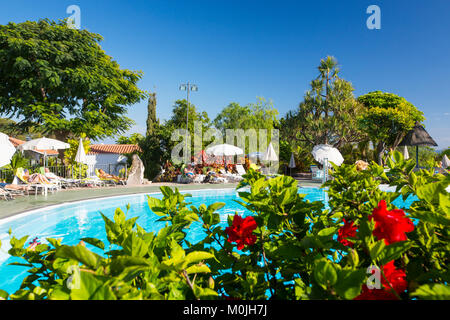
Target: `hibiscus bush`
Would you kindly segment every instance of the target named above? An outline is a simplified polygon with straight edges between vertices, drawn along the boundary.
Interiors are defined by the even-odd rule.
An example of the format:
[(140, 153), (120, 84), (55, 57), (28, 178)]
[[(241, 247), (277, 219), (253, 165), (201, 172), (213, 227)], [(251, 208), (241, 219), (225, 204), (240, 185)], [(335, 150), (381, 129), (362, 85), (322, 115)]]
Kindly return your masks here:
[[(167, 224), (157, 232), (148, 232), (136, 223), (137, 217), (127, 219), (127, 214), (117, 209), (112, 220), (104, 216), (107, 243), (91, 238), (85, 238), (76, 246), (63, 245), (59, 239), (47, 239), (46, 244), (34, 240), (27, 246), (27, 237), (19, 239), (12, 237), (9, 254), (23, 258), (24, 262), (15, 264), (28, 268), (28, 275), (15, 293), (0, 292), (3, 299), (270, 299), (450, 299), (449, 251), (450, 197), (447, 191), (450, 181), (449, 177), (425, 170), (414, 171), (414, 162), (405, 160), (396, 152), (388, 162), (389, 170), (372, 163), (367, 170), (359, 171), (353, 164), (333, 168), (332, 179), (326, 183), (329, 208), (319, 201), (311, 202), (298, 192), (297, 182), (292, 177), (280, 176), (271, 179), (250, 169), (238, 187), (239, 203), (250, 212), (244, 216), (237, 214), (228, 216), (226, 223), (222, 222), (218, 211), (226, 204), (220, 203), (195, 207), (188, 202), (189, 194), (182, 194), (175, 188), (161, 187), (162, 199), (148, 198), (149, 208)], [(200, 225), (204, 235), (201, 241), (190, 243), (189, 236), (193, 224)], [(394, 205), (399, 197), (411, 203), (408, 208), (399, 208)], [(389, 193), (379, 185), (392, 188)]]

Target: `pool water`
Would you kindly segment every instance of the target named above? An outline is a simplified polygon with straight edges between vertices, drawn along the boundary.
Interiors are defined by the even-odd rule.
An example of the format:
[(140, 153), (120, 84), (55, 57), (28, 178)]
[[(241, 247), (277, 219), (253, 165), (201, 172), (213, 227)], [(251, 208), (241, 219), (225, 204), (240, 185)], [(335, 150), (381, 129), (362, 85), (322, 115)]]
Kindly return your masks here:
[[(41, 243), (47, 243), (46, 238), (62, 238), (62, 244), (76, 245), (81, 238), (88, 237), (98, 238), (107, 244), (104, 222), (99, 212), (111, 219), (113, 219), (115, 209), (119, 207), (125, 212), (128, 203), (130, 208), (127, 214), (127, 219), (138, 216), (137, 223), (148, 232), (156, 232), (165, 225), (165, 222), (158, 222), (159, 216), (152, 213), (148, 206), (147, 199), (148, 195), (161, 199), (162, 193), (140, 194), (90, 200), (49, 207), (37, 210), (0, 221), (0, 238), (2, 245), (0, 252), (0, 288), (12, 294), (19, 288), (22, 281), (27, 274), (26, 267), (7, 265), (13, 262), (24, 262), (18, 258), (9, 256), (7, 252), (10, 247), (8, 230), (12, 229), (12, 235), (18, 238), (28, 235), (27, 243), (37, 236)], [(202, 204), (209, 205), (216, 202), (223, 202), (227, 204), (217, 212), (220, 214), (222, 226), (227, 226), (227, 216), (237, 213), (244, 216), (251, 213), (233, 200), (239, 199), (236, 189), (221, 189), (219, 190), (209, 190), (187, 191), (181, 193), (189, 193), (193, 196), (185, 199), (197, 208)], [(306, 199), (312, 201), (322, 201), (327, 209), (327, 194), (323, 189), (313, 188), (300, 188), (299, 193), (306, 194)], [(188, 233), (187, 240), (193, 242), (203, 239), (204, 235), (200, 223), (194, 223)], [(407, 207), (411, 203), (395, 203), (399, 207)]]

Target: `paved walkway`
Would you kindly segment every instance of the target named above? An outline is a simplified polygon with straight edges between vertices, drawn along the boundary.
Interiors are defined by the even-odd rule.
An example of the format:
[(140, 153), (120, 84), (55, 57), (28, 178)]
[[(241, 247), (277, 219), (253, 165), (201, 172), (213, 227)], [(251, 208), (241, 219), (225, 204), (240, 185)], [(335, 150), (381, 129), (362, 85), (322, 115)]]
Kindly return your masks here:
[[(230, 188), (234, 188), (238, 185), (236, 183), (220, 184), (187, 184), (165, 183), (153, 183), (148, 185), (138, 186), (127, 186), (105, 187), (67, 189), (63, 189), (54, 193), (50, 193), (46, 196), (40, 195), (21, 196), (12, 201), (8, 201), (0, 200), (0, 219), (15, 215), (19, 213), (52, 205), (76, 201), (105, 197), (131, 194), (160, 192), (159, 186), (165, 186), (176, 187), (180, 190), (216, 189)], [(299, 186), (304, 187), (320, 187), (319, 183), (308, 181), (299, 181)]]

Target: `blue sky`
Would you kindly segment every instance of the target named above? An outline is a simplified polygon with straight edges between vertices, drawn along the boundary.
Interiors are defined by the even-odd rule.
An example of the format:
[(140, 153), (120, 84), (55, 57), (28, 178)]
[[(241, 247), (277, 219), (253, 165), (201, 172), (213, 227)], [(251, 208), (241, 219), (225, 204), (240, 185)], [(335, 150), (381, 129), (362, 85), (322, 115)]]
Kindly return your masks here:
[[(43, 18), (57, 19), (69, 17), (65, 8), (74, 4), (81, 8), (81, 28), (103, 35), (102, 47), (124, 68), (144, 71), (144, 76), (138, 85), (143, 89), (157, 92), (157, 114), (160, 119), (168, 119), (175, 100), (185, 98), (185, 92), (178, 90), (179, 84), (188, 81), (198, 84), (199, 91), (192, 94), (191, 101), (199, 110), (207, 111), (211, 119), (225, 106), (232, 102), (243, 104), (254, 102), (258, 96), (271, 99), (281, 115), (297, 107), (313, 78), (317, 76), (316, 68), (322, 58), (331, 55), (337, 58), (341, 66), (341, 76), (353, 83), (356, 96), (375, 90), (391, 92), (404, 97), (424, 112), (426, 129), (436, 140), (440, 149), (450, 146), (450, 36), (450, 0), (410, 1), (396, 0), (384, 1), (376, 0), (314, 1), (210, 0), (174, 1), (160, 0), (135, 1), (15, 0), (2, 2), (0, 13), (0, 24)], [(145, 132), (146, 100), (130, 108), (129, 115), (137, 124), (130, 132)], [(381, 8), (381, 30), (370, 30), (366, 27), (367, 7), (374, 4)], [(106, 143), (114, 140), (106, 139)]]

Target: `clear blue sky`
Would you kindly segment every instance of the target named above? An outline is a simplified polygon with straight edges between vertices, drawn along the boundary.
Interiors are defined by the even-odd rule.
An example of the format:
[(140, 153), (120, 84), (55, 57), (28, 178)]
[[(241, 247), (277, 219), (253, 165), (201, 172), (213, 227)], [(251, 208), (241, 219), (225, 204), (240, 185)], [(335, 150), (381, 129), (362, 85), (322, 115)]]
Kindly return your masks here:
[[(424, 112), (426, 129), (437, 141), (440, 149), (450, 146), (450, 0), (410, 1), (397, 0), (281, 1), (244, 0), (138, 1), (15, 0), (2, 2), (0, 13), (0, 24), (43, 18), (57, 19), (69, 17), (65, 9), (74, 3), (81, 8), (81, 28), (103, 35), (102, 47), (124, 68), (144, 71), (144, 76), (138, 85), (143, 89), (157, 92), (157, 114), (160, 119), (168, 119), (174, 101), (185, 97), (185, 93), (178, 90), (179, 83), (190, 81), (198, 85), (199, 91), (192, 94), (191, 101), (201, 110), (207, 111), (211, 119), (225, 106), (232, 102), (244, 104), (256, 101), (257, 96), (272, 99), (281, 116), (296, 107), (309, 87), (309, 83), (317, 74), (316, 68), (321, 58), (331, 54), (337, 58), (341, 66), (341, 76), (353, 83), (356, 96), (375, 90), (390, 92), (403, 96)], [(128, 115), (138, 123), (130, 132), (145, 132), (146, 101), (132, 106)], [(381, 30), (368, 30), (366, 8), (374, 3), (381, 8)]]

